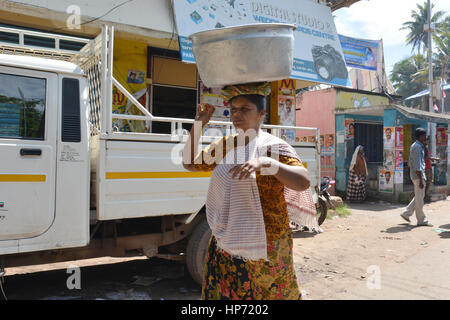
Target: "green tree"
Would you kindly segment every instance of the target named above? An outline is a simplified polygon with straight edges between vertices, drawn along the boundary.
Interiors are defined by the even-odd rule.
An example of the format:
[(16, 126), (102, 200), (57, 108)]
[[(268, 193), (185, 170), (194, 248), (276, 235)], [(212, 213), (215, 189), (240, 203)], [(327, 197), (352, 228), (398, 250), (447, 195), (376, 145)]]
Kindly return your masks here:
[(390, 79), (397, 93), (405, 98), (415, 94), (427, 88), (427, 79), (428, 74), (420, 72), (426, 69), (427, 64), (425, 56), (418, 54), (411, 57), (402, 60), (396, 63), (394, 66), (390, 76)]
[[(423, 53), (428, 46), (428, 37), (429, 33), (424, 31), (424, 27), (427, 23), (428, 17), (428, 6), (426, 0), (423, 5), (417, 4), (418, 11), (412, 10), (411, 15), (412, 20), (405, 22), (400, 30), (408, 30), (407, 41), (405, 42), (409, 45), (412, 45), (412, 52), (417, 48), (417, 53)], [(441, 20), (445, 13), (446, 12), (441, 11), (437, 11), (432, 15), (431, 22), (438, 26), (440, 25)], [(434, 6), (432, 4), (432, 9)]]
[(433, 71), (436, 76), (439, 75), (442, 81), (448, 81), (450, 78), (450, 22), (450, 16), (447, 16), (441, 25), (437, 28), (433, 38), (437, 51), (434, 55), (434, 62), (433, 60), (434, 69)]

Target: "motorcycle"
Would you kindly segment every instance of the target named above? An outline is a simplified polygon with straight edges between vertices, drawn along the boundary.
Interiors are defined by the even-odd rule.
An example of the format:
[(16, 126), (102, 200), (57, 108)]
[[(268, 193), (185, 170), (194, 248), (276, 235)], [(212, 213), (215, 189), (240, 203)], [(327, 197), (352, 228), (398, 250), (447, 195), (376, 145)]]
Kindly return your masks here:
[(333, 209), (335, 209), (335, 207), (331, 200), (331, 196), (328, 191), (335, 183), (335, 180), (332, 180), (332, 178), (328, 176), (324, 176), (321, 180), (319, 191), (319, 195), (318, 204), (319, 215), (318, 222), (319, 226), (324, 222), (327, 216), (328, 205)]

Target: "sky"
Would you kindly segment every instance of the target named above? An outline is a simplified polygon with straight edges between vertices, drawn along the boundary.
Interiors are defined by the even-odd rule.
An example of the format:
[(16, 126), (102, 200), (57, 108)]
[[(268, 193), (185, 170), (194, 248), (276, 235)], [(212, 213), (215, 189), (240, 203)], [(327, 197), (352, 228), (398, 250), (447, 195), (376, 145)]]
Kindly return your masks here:
[[(360, 38), (374, 40), (382, 39), (383, 41), (386, 71), (389, 76), (395, 63), (412, 55), (411, 50), (411, 46), (406, 45), (407, 30), (398, 30), (402, 27), (402, 23), (411, 20), (411, 14), (412, 10), (417, 10), (416, 3), (422, 3), (426, 0), (361, 0), (348, 8), (344, 8), (334, 11), (335, 22), (338, 33), (343, 35)], [(450, 0), (431, 0), (434, 5), (433, 11), (441, 10), (450, 15)]]

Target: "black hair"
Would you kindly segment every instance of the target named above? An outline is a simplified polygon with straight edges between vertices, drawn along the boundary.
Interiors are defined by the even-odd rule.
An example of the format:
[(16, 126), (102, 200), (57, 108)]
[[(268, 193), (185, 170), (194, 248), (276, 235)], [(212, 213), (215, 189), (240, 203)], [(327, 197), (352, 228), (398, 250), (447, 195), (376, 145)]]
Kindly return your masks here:
[(426, 130), (424, 128), (420, 128), (420, 127), (416, 129), (415, 132), (415, 138), (418, 139), (423, 135), (426, 135)]
[(247, 99), (252, 103), (256, 105), (258, 112), (261, 112), (266, 109), (266, 97), (262, 95), (254, 94), (250, 94), (252, 95), (240, 95), (233, 97), (229, 102), (231, 106), (232, 102), (232, 101), (238, 97), (243, 97)]

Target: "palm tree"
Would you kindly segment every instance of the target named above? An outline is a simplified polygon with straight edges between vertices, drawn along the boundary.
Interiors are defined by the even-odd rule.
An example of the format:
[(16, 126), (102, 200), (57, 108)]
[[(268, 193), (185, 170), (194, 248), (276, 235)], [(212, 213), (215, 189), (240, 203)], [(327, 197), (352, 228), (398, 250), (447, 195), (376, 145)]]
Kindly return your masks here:
[(391, 77), (390, 78), (395, 88), (397, 93), (405, 98), (421, 91), (424, 90), (427, 86), (428, 71), (426, 67), (427, 63), (425, 56), (418, 54), (411, 57), (402, 60), (396, 63), (391, 73)]
[[(418, 11), (413, 10), (411, 13), (412, 20), (405, 22), (400, 30), (407, 30), (410, 32), (407, 36), (407, 45), (412, 44), (412, 52), (417, 48), (417, 53), (424, 52), (427, 47), (428, 49), (428, 34), (430, 33), (424, 31), (424, 27), (427, 23), (428, 17), (428, 6), (426, 1), (423, 5), (417, 4)], [(440, 11), (436, 11), (431, 18), (431, 22), (438, 26), (441, 19), (446, 12)], [(432, 4), (432, 9), (434, 6)]]
[(437, 52), (434, 56), (436, 63), (434, 63), (436, 70), (437, 74), (440, 74), (442, 81), (447, 81), (449, 78), (449, 73), (448, 75), (450, 60), (450, 16), (447, 16), (443, 22), (439, 27), (433, 37), (435, 44), (436, 44)]

